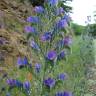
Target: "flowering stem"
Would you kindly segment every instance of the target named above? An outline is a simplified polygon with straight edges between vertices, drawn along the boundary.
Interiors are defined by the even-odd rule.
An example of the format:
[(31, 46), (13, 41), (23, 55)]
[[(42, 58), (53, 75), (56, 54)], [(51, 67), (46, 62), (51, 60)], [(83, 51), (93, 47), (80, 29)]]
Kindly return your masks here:
[(44, 87), (44, 83), (43, 82), (45, 78), (46, 68), (46, 63), (47, 65), (46, 58), (45, 56), (44, 59), (44, 65), (43, 69), (44, 67), (43, 72), (44, 72), (42, 78), (42, 86), (41, 96), (43, 95), (44, 88), (43, 87)]

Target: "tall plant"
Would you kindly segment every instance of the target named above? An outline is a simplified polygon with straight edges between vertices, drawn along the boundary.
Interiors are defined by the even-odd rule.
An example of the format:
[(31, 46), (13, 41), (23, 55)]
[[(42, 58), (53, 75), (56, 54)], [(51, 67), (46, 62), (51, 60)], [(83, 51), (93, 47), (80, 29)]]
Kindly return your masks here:
[[(69, 55), (71, 47), (72, 41), (72, 37), (70, 33), (69, 28), (70, 18), (63, 9), (63, 8), (59, 6), (58, 0), (46, 0), (45, 4), (44, 2), (44, 7), (40, 6), (35, 6), (33, 10), (34, 11), (34, 15), (27, 18), (28, 25), (25, 26), (24, 30), (26, 37), (28, 41), (28, 47), (31, 52), (30, 55), (34, 57), (29, 59), (31, 60), (28, 60), (27, 56), (21, 57), (22, 56), (18, 56), (17, 61), (17, 65), (20, 71), (21, 70), (28, 71), (30, 72), (29, 77), (30, 77), (30, 79), (32, 74), (33, 78), (29, 80), (22, 80), (23, 82), (19, 81), (21, 80), (8, 78), (7, 77), (8, 91), (7, 95), (8, 94), (13, 90), (17, 90), (17, 88), (20, 92), (25, 93), (21, 96), (25, 95), (26, 96), (72, 96), (72, 92), (69, 91), (71, 90), (68, 90), (65, 83), (63, 82), (66, 81), (68, 78), (68, 74), (64, 72), (63, 68), (61, 74), (58, 69), (59, 65), (60, 67), (60, 62), (63, 62), (64, 59), (67, 60), (67, 56)], [(33, 58), (35, 62), (31, 62), (33, 61)], [(11, 95), (8, 95), (6, 96), (10, 96)]]

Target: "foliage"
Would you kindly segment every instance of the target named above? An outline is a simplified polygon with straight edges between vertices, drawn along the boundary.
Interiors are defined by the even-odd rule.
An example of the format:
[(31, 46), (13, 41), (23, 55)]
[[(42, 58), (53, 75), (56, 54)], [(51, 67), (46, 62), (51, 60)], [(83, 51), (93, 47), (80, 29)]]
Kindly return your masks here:
[(90, 33), (94, 38), (96, 35), (96, 24), (90, 24)]
[(67, 2), (72, 2), (72, 0), (60, 0), (60, 6), (64, 8), (62, 9), (66, 10), (64, 11), (68, 13), (71, 12), (72, 12), (72, 7), (68, 5), (67, 6)]
[(79, 25), (75, 23), (71, 23), (71, 26), (75, 34), (76, 35), (80, 35), (84, 32), (86, 32), (85, 27), (86, 26)]

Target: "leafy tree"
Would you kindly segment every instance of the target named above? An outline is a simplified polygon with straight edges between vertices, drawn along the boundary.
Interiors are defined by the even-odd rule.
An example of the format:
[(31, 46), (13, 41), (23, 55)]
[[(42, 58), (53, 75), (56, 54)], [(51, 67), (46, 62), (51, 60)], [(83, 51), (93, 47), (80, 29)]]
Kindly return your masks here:
[(90, 32), (93, 37), (95, 37), (96, 35), (96, 24), (91, 24), (90, 27)]
[(66, 11), (64, 12), (68, 12), (67, 13), (72, 11), (72, 7), (66, 4), (69, 2), (72, 2), (74, 0), (60, 0), (60, 6)]
[(85, 31), (85, 26), (79, 25), (75, 23), (72, 23), (72, 28), (76, 36), (77, 35), (81, 35), (81, 33)]

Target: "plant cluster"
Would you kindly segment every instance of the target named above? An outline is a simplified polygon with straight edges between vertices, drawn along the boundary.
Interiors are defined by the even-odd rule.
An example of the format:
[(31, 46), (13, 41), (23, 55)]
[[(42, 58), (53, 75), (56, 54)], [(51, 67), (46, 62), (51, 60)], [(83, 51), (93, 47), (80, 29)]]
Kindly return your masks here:
[(33, 78), (30, 80), (28, 80), (28, 78), (24, 81), (25, 80), (21, 81), (19, 79), (15, 78), (7, 78), (6, 82), (8, 86), (7, 85), (8, 89), (6, 96), (11, 96), (12, 89), (13, 91), (14, 89), (17, 95), (17, 93), (16, 91), (18, 90), (24, 94), (19, 96), (24, 96), (66, 96), (73, 96), (71, 90), (69, 90), (66, 88), (65, 87), (65, 81), (68, 80), (69, 75), (62, 69), (62, 70), (61, 74), (58, 70), (58, 65), (60, 65), (60, 62), (63, 62), (63, 60), (67, 60), (67, 57), (70, 53), (72, 41), (72, 37), (68, 29), (70, 21), (70, 17), (69, 16), (59, 4), (59, 1), (57, 0), (46, 0), (44, 4), (44, 7), (40, 6), (35, 6), (33, 10), (34, 11), (34, 15), (33, 16), (29, 16), (26, 20), (27, 23), (29, 24), (24, 27), (24, 31), (28, 42), (27, 43), (28, 47), (31, 52), (31, 55), (34, 55), (35, 59), (36, 59), (34, 64), (31, 57), (30, 61), (27, 56), (21, 57), (22, 56), (18, 56), (17, 61), (17, 66), (19, 70), (24, 71), (22, 70), (26, 71), (26, 70), (30, 72), (31, 75), (32, 73)]

